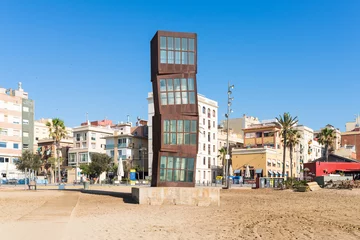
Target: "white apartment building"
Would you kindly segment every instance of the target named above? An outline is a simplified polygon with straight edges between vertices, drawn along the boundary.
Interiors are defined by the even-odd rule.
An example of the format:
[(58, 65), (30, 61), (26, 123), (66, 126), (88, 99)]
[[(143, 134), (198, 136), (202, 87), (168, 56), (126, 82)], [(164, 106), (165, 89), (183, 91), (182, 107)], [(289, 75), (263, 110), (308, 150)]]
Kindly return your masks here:
[[(218, 132), (217, 128), (218, 124), (218, 103), (198, 93), (199, 122), (199, 138), (198, 142), (199, 146), (199, 150), (197, 155), (196, 172), (196, 183), (206, 184), (212, 182), (210, 181), (215, 181), (218, 169), (218, 163), (217, 159), (218, 153)], [(148, 126), (149, 130), (148, 145), (149, 176), (151, 176), (152, 170), (153, 153), (152, 144), (152, 117), (154, 116), (154, 112), (153, 93), (149, 92), (147, 100), (148, 100)]]
[(34, 104), (33, 100), (28, 98), (28, 93), (23, 90), (21, 82), (18, 82), (18, 89), (14, 90), (0, 87), (0, 179), (11, 179), (16, 178), (17, 180), (22, 173), (16, 169), (15, 163), (21, 155), (23, 150), (31, 150), (33, 145)]
[(358, 114), (359, 115), (355, 115), (355, 121), (353, 122), (347, 122), (345, 126), (346, 128), (346, 132), (349, 132), (360, 126), (360, 115)]
[(296, 156), (296, 169), (297, 175), (298, 177), (301, 173), (303, 169), (303, 164), (317, 159), (323, 156), (324, 152), (324, 150), (323, 146), (319, 144), (316, 140), (314, 140), (315, 135), (314, 134), (314, 130), (310, 128), (303, 125), (297, 125), (297, 126), (293, 128), (298, 131), (301, 136), (300, 140), (300, 144), (296, 147), (294, 157)]
[(74, 147), (69, 150), (69, 155), (68, 162), (69, 166), (78, 166), (81, 164), (87, 164), (91, 162), (91, 157), (90, 153), (106, 153), (105, 147), (106, 143), (105, 137), (113, 135), (114, 131), (110, 126), (91, 126), (89, 122), (87, 123), (89, 124), (73, 128), (74, 142)]

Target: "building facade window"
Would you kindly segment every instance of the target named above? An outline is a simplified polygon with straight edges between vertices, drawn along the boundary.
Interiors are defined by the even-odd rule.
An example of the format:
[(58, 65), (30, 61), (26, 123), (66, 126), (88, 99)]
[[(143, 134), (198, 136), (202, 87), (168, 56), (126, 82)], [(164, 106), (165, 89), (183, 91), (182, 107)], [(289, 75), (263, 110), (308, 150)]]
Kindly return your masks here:
[(69, 162), (76, 162), (76, 153), (70, 153), (69, 156)]
[(25, 119), (23, 119), (23, 123), (24, 125), (28, 125), (29, 124), (29, 120)]
[(29, 144), (23, 144), (23, 149), (28, 149), (29, 148)]
[(163, 140), (163, 144), (168, 145), (196, 145), (197, 143), (196, 135), (197, 131), (197, 121), (195, 120), (164, 120), (163, 125)]
[(23, 109), (24, 112), (29, 112), (29, 108), (24, 106)]
[(207, 112), (208, 110), (208, 115), (207, 113), (209, 119), (211, 117), (210, 108), (208, 108)]
[(203, 151), (206, 151), (206, 144), (203, 144)]
[(20, 119), (16, 117), (14, 117), (13, 120), (13, 124), (20, 124)]
[(0, 129), (0, 135), (5, 136), (9, 135), (8, 134), (8, 130), (6, 129)]
[(87, 162), (88, 160), (88, 153), (80, 153), (79, 155), (81, 163), (82, 162)]
[(76, 134), (76, 141), (80, 141), (80, 134)]
[(215, 138), (215, 133), (213, 133), (213, 140), (215, 140), (216, 136)]
[(217, 116), (216, 115), (215, 110), (213, 110), (213, 117)]
[(91, 143), (92, 150), (93, 149), (97, 148), (96, 147), (96, 143)]
[(23, 137), (29, 137), (29, 133), (27, 132), (23, 132)]
[(213, 151), (215, 154), (215, 145), (213, 145)]
[[(202, 113), (205, 114), (206, 114), (206, 110), (205, 105), (202, 109)], [(205, 123), (204, 122), (204, 124), (205, 124)]]
[(19, 149), (19, 144), (17, 143), (13, 143), (13, 148), (15, 149)]
[(96, 140), (96, 133), (91, 133), (91, 140), (94, 141)]
[(184, 38), (170, 37), (160, 36), (160, 63), (167, 64), (186, 64), (193, 65), (195, 62), (195, 43), (194, 39), (190, 38)]
[(206, 165), (206, 157), (203, 157), (203, 165)]
[(86, 142), (82, 142), (82, 148), (86, 148), (86, 144), (87, 146)]
[(170, 105), (191, 104), (195, 104), (194, 78), (176, 78), (174, 79), (160, 79), (160, 99), (161, 105)]
[(208, 120), (208, 129), (211, 129), (211, 122), (212, 121)]
[(169, 156), (161, 156), (160, 169), (160, 181), (167, 182), (191, 182), (193, 181), (194, 171), (194, 159), (192, 158), (185, 158)]
[(6, 148), (7, 147), (7, 143), (5, 142), (0, 142), (0, 148)]

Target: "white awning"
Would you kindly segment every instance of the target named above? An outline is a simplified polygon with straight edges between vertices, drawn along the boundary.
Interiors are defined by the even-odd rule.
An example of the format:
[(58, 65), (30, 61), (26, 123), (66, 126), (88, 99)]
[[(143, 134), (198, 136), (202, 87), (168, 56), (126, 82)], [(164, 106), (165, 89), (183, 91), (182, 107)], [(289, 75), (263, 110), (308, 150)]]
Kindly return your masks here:
[(266, 161), (269, 163), (271, 163), (271, 160), (269, 159)]
[(279, 164), (281, 164), (281, 161), (279, 160), (276, 162)]
[(276, 164), (276, 160), (272, 160), (272, 163), (275, 164)]

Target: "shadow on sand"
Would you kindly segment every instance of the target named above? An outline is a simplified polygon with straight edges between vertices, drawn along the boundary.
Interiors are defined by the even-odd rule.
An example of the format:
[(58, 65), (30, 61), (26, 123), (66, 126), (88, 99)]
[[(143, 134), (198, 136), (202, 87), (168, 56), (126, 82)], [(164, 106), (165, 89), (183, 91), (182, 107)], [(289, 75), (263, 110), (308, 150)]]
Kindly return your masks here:
[(113, 197), (120, 198), (122, 199), (124, 203), (135, 204), (137, 203), (133, 200), (131, 193), (118, 192), (112, 191), (98, 190), (94, 190), (76, 189), (60, 189), (62, 190), (56, 189), (37, 189), (40, 190), (47, 190), (60, 191), (79, 192), (86, 194), (101, 195), (105, 196), (109, 196)]

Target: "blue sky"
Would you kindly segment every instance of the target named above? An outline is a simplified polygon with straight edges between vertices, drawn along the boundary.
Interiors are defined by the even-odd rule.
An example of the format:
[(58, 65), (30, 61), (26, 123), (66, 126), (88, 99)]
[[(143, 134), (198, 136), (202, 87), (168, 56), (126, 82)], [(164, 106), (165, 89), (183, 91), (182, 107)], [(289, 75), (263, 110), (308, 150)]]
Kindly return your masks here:
[(36, 102), (36, 118), (58, 117), (63, 118), (67, 126), (76, 126), (85, 120), (88, 111), (90, 120), (107, 118), (116, 121), (125, 121), (128, 113), (133, 121), (138, 116), (147, 119), (147, 92), (151, 92), (149, 42), (157, 30), (185, 31), (198, 33), (198, 92), (219, 102), (219, 120), (226, 112), (227, 82), (235, 84), (234, 94), (233, 117), (241, 117), (243, 113), (265, 119), (273, 118), (286, 111), (299, 117), (300, 122), (312, 128), (317, 129), (329, 123), (343, 130), (346, 122), (354, 119), (354, 114), (359, 113), (360, 65), (360, 2), (355, 0), (339, 1), (330, 0), (278, 1), (190, 1), (138, 1), (29, 1), (1, 0), (0, 5), (0, 86), (16, 88), (19, 81), (23, 82), (23, 87)]

